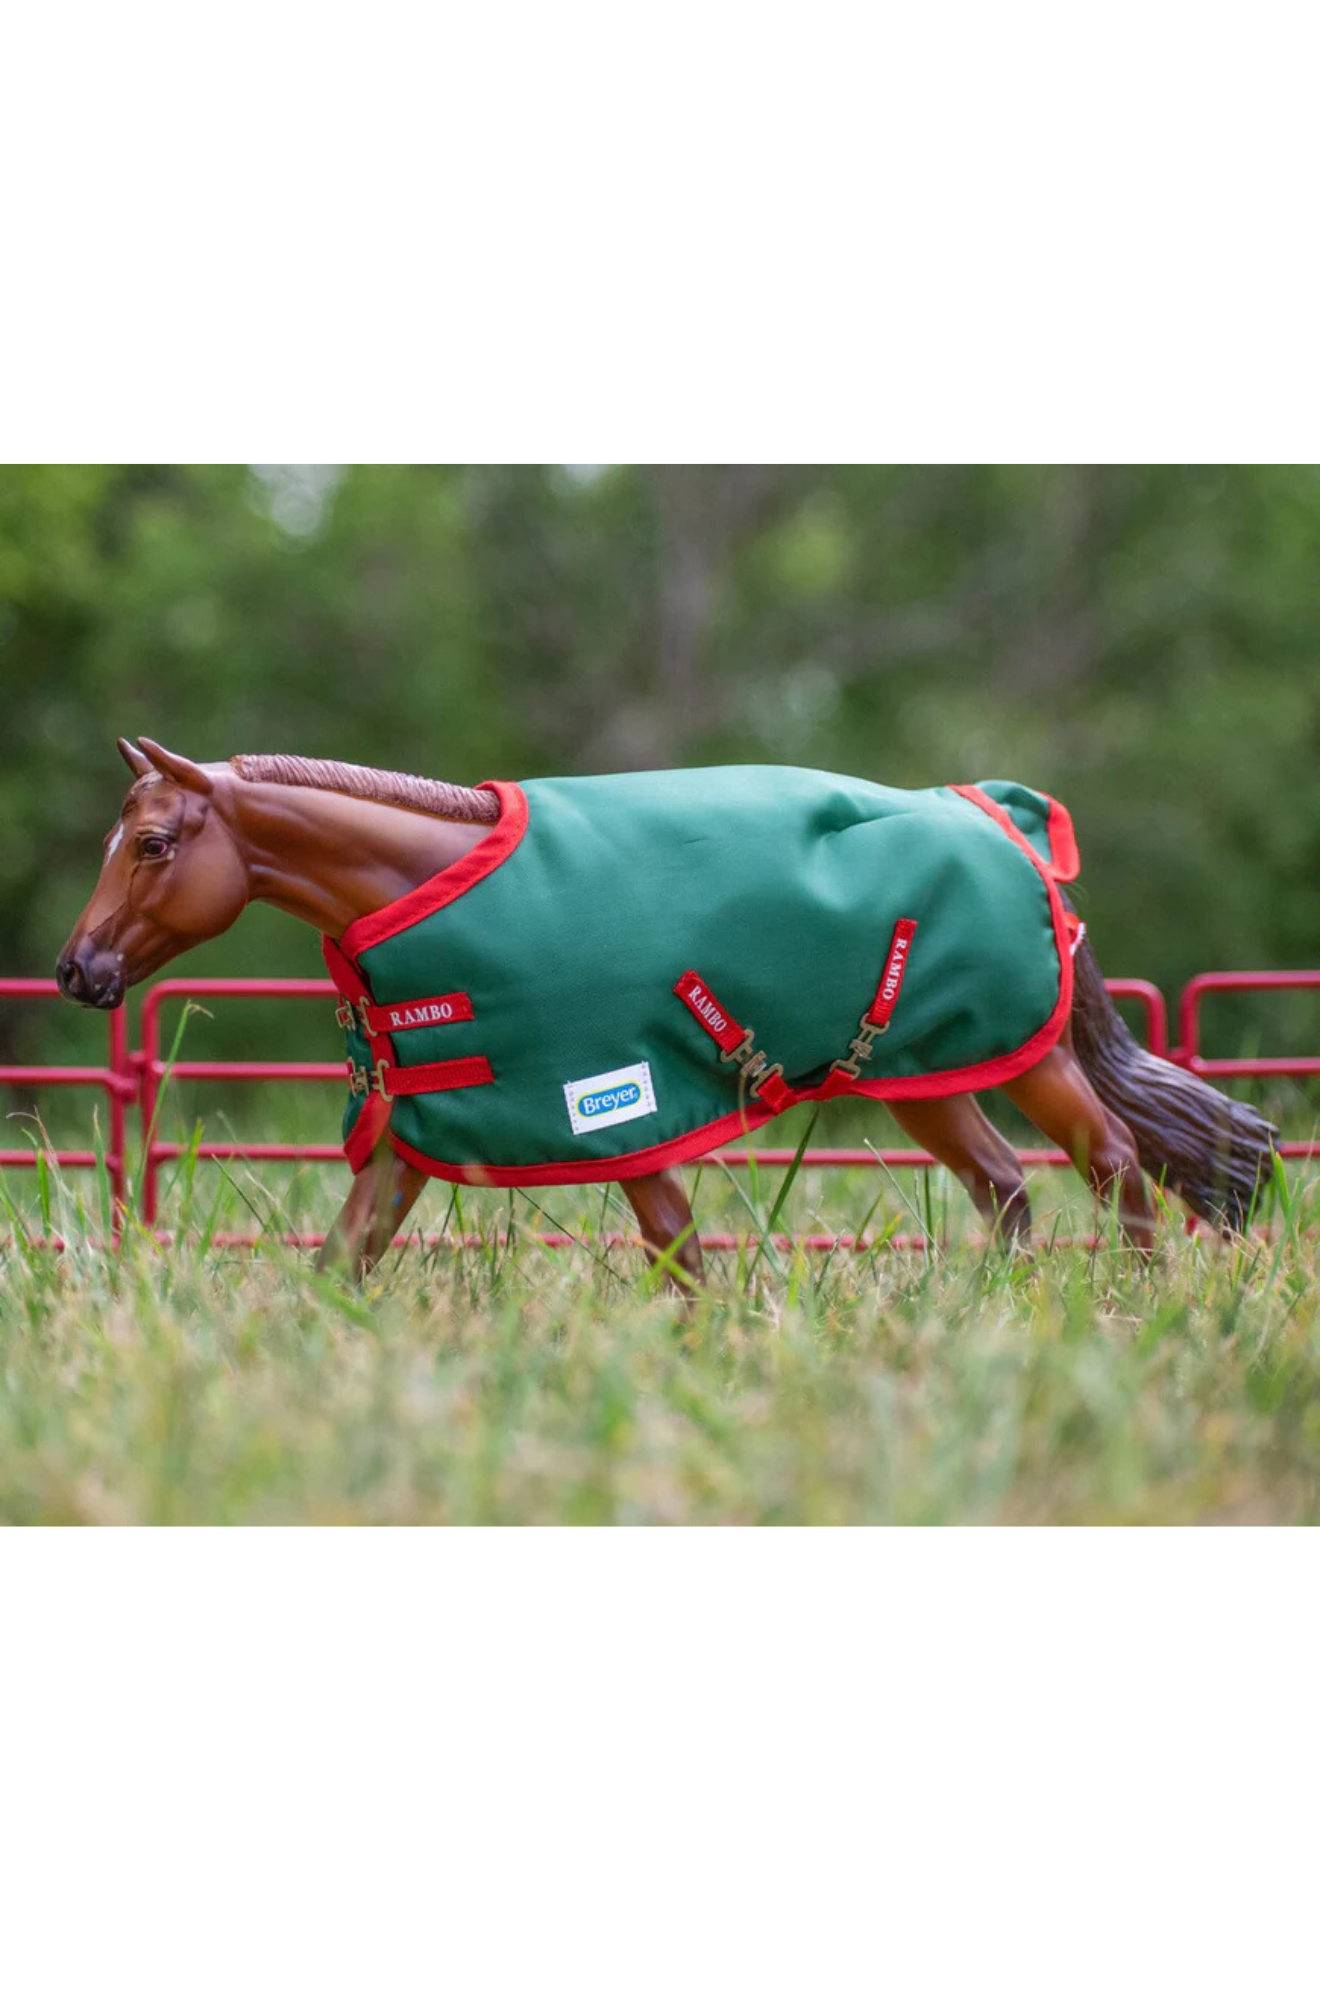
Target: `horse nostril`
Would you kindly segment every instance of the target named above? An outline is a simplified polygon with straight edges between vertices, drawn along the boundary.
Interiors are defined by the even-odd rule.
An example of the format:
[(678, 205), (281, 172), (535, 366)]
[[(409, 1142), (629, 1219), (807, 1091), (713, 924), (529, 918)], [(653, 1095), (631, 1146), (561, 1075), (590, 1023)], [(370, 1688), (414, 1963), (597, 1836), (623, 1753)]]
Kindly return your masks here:
[(56, 981), (63, 995), (72, 1000), (85, 1002), (88, 992), (82, 970), (74, 958), (61, 958), (56, 965)]

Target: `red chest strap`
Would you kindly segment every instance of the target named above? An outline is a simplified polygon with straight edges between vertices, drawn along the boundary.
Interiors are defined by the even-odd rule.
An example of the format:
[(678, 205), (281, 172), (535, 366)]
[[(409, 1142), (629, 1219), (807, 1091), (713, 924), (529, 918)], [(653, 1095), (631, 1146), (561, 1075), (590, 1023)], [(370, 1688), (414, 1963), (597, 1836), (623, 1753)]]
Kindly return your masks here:
[(485, 1056), (473, 1056), (408, 1067), (391, 1066), (382, 1058), (377, 1060), (373, 1074), (348, 1059), (349, 1089), (354, 1096), (365, 1096), (373, 1090), (386, 1099), (419, 1095), (494, 1083), (493, 1069)]

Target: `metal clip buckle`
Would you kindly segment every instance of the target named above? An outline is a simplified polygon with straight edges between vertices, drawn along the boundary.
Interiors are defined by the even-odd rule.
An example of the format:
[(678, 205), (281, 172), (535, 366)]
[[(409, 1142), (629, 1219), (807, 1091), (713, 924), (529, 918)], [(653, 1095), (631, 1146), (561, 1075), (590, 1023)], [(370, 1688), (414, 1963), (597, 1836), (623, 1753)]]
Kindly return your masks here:
[(355, 1000), (341, 997), (336, 1006), (335, 1016), (338, 1026), (345, 1031), (353, 1027), (370, 1040), (380, 1034), (372, 1026), (369, 1019), (369, 1002), (365, 996)]
[(373, 1089), (383, 1098), (388, 1100), (391, 1096), (386, 1084), (386, 1076), (389, 1066), (384, 1058), (376, 1060), (374, 1070), (370, 1073), (352, 1060), (348, 1060), (348, 1080), (351, 1096), (365, 1098)]
[(889, 1029), (889, 1021), (874, 1024), (864, 1016), (860, 1022), (858, 1032), (850, 1044), (850, 1057), (846, 1060), (837, 1060), (831, 1068), (835, 1073), (856, 1079), (861, 1077), (861, 1063), (867, 1061), (872, 1057), (874, 1040)]
[(719, 1052), (721, 1063), (728, 1065), (733, 1064), (744, 1065), (751, 1055), (755, 1039), (755, 1029), (749, 1029), (739, 1043), (729, 1050)]
[(767, 1064), (767, 1054), (762, 1050), (754, 1050), (755, 1030), (750, 1028), (740, 1043), (732, 1049), (719, 1053), (722, 1064), (741, 1066), (740, 1077), (754, 1097), (759, 1096), (766, 1082), (772, 1077), (782, 1077), (784, 1069), (782, 1063)]

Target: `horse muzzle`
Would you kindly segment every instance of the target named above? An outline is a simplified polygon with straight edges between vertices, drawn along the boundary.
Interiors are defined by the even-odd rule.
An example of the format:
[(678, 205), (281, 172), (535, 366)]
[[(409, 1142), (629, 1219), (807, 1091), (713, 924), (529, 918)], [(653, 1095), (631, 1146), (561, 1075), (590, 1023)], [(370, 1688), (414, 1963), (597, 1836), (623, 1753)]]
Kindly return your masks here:
[(56, 979), (61, 992), (67, 998), (83, 1006), (104, 1011), (117, 1008), (124, 999), (126, 984), (122, 962), (118, 956), (85, 946), (60, 955), (56, 965)]

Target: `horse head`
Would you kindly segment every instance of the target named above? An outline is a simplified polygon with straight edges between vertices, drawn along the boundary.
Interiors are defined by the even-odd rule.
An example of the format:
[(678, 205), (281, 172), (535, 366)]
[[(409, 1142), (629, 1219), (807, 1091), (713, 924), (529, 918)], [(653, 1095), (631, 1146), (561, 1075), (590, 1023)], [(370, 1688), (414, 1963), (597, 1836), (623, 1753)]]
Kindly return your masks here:
[(114, 827), (105, 839), (105, 858), (96, 888), (59, 957), (55, 971), (62, 994), (86, 1006), (108, 1011), (122, 1003), (126, 990), (186, 950), (228, 929), (250, 899), (250, 882), (246, 864), (218, 801), (230, 776), (226, 768), (208, 769), (142, 738), (136, 747), (120, 738), (119, 749), (135, 777)]

